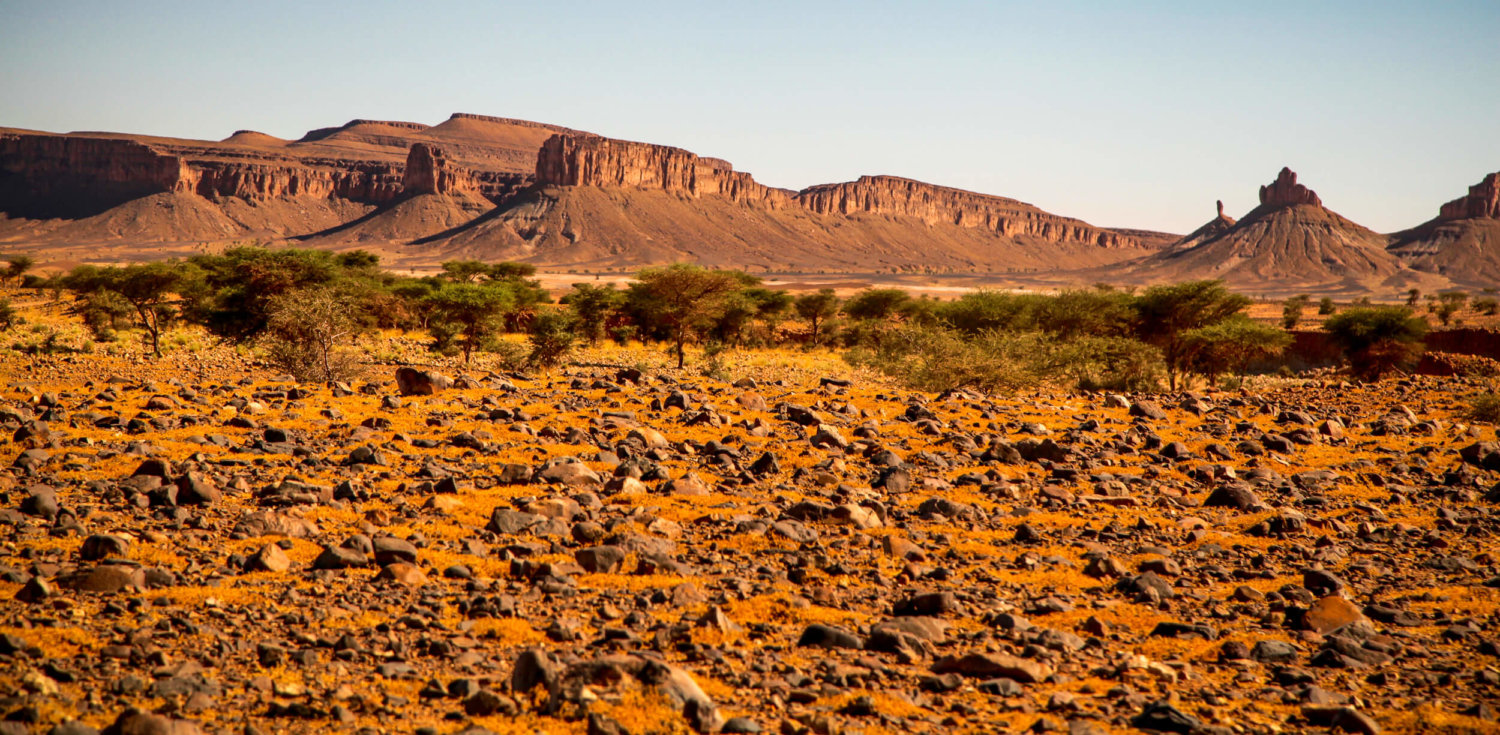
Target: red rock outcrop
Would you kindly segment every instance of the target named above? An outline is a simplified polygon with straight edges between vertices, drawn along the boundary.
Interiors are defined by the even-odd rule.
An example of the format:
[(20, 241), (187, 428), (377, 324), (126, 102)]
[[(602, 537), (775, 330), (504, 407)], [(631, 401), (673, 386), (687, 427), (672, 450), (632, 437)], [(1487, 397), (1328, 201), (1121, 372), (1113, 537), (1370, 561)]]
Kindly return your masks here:
[(1304, 205), (1322, 206), (1321, 200), (1313, 191), (1302, 185), (1297, 183), (1297, 175), (1285, 166), (1280, 172), (1276, 180), (1269, 185), (1261, 186), (1259, 192), (1260, 204), (1264, 207), (1273, 208), (1296, 205)]
[(1450, 220), (1472, 218), (1500, 218), (1500, 172), (1488, 174), (1481, 182), (1470, 187), (1467, 195), (1446, 203), (1441, 206), (1438, 220)]
[(177, 191), (190, 191), (206, 198), (238, 198), (253, 202), (284, 197), (336, 197), (362, 203), (379, 204), (390, 202), (402, 194), (402, 175), (399, 167), (371, 162), (346, 162), (334, 167), (310, 167), (293, 162), (275, 163), (259, 163), (212, 161), (194, 161), (185, 165)]
[(70, 215), (76, 207), (107, 206), (132, 198), (179, 189), (186, 166), (180, 158), (162, 153), (146, 145), (126, 139), (92, 138), (6, 132), (0, 134), (0, 196), (30, 216)]
[(539, 186), (584, 186), (656, 189), (696, 198), (709, 195), (722, 196), (738, 203), (763, 205), (775, 208), (793, 205), (793, 192), (760, 185), (749, 174), (734, 171), (718, 159), (704, 159), (683, 149), (586, 135), (558, 134), (545, 141), (538, 155), (535, 180)]
[(211, 199), (235, 198), (251, 202), (293, 197), (340, 198), (363, 204), (387, 204), (407, 193), (479, 196), (501, 202), (530, 184), (530, 175), (498, 171), (476, 171), (453, 164), (438, 146), (422, 142), (412, 146), (405, 163), (298, 155), (283, 148), (261, 149), (250, 146), (220, 146), (182, 142), (144, 142), (128, 138), (5, 131), (0, 132), (0, 211), (22, 217), (84, 217), (136, 198), (162, 193), (188, 193)]
[(478, 188), (471, 172), (453, 166), (440, 148), (426, 143), (418, 143), (411, 147), (405, 167), (402, 183), (403, 193), (407, 195), (433, 194), (448, 195), (462, 193), (477, 193)]
[(1134, 237), (1094, 226), (1075, 219), (1054, 215), (1026, 203), (1002, 197), (981, 194), (890, 176), (863, 176), (858, 181), (809, 187), (797, 195), (798, 203), (819, 214), (850, 215), (860, 213), (913, 217), (929, 224), (947, 224), (960, 227), (990, 230), (1007, 237), (1029, 236), (1055, 242), (1078, 242), (1113, 248), (1142, 246)]

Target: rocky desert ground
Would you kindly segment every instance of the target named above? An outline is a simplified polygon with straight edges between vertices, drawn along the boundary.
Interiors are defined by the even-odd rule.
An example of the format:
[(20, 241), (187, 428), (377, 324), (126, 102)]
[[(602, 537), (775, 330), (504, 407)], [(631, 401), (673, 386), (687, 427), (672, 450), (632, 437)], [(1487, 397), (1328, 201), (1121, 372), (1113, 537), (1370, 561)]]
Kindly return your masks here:
[(1075, 733), (1474, 732), (1495, 730), (1500, 689), (1500, 562), (1495, 555), (1500, 449), (1493, 425), (1468, 425), (1461, 412), (1479, 382), (1418, 376), (1356, 385), (1335, 374), (1257, 382), (1242, 390), (1144, 396), (1102, 393), (928, 394), (905, 390), (821, 351), (736, 352), (719, 378), (671, 368), (659, 349), (599, 347), (553, 373), (505, 373), (450, 362), (411, 366), (397, 336), (348, 383), (296, 384), (234, 349), (181, 339), (157, 361), (135, 349), (53, 356), (1, 352), (0, 733), (582, 733), (717, 732), (842, 733), (1059, 732)]

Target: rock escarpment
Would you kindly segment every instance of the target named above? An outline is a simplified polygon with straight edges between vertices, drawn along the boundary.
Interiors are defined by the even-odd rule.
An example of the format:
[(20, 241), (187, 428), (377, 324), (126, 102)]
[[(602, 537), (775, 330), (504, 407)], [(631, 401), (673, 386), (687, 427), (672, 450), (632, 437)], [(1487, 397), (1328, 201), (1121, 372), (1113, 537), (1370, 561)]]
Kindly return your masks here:
[(1440, 209), (1439, 220), (1449, 220), (1484, 217), (1500, 219), (1500, 172), (1488, 174), (1480, 183), (1471, 186), (1467, 195), (1443, 204)]
[(348, 159), (288, 154), (276, 150), (258, 151), (232, 145), (221, 147), (137, 141), (124, 138), (0, 131), (0, 210), (12, 216), (37, 218), (89, 216), (134, 199), (165, 193), (194, 195), (209, 199), (236, 199), (251, 203), (290, 198), (335, 198), (368, 205), (386, 205), (404, 196), (429, 194), (483, 197), (493, 202), (503, 201), (531, 183), (529, 175), (500, 171), (476, 171), (455, 164), (434, 143), (413, 144), (404, 163), (366, 159)]
[(762, 205), (777, 208), (793, 205), (793, 193), (759, 184), (748, 174), (734, 171), (723, 160), (703, 158), (679, 148), (605, 138), (600, 136), (563, 134), (549, 137), (538, 154), (535, 179), (538, 186), (628, 187), (658, 190), (691, 197), (721, 196), (737, 203)]
[(444, 195), (463, 193), (478, 193), (479, 188), (473, 173), (453, 165), (439, 147), (430, 144), (419, 143), (412, 146), (404, 169), (402, 183), (403, 193), (407, 195), (435, 194)]
[(1005, 238), (1025, 237), (1048, 242), (1068, 242), (1108, 248), (1131, 248), (1144, 246), (1138, 237), (1094, 226), (1075, 219), (1053, 215), (1024, 202), (889, 176), (865, 176), (853, 182), (813, 186), (796, 193), (761, 185), (748, 174), (736, 171), (724, 160), (707, 158), (676, 148), (583, 135), (557, 135), (545, 141), (538, 157), (536, 176), (537, 185), (659, 190), (691, 197), (720, 196), (735, 202), (779, 208), (797, 205), (817, 215), (840, 219), (857, 215), (879, 215), (916, 220), (924, 224), (984, 230)]
[(0, 209), (19, 216), (40, 217), (72, 216), (82, 209), (104, 209), (128, 200), (160, 192), (176, 191), (183, 187), (184, 163), (180, 158), (162, 153), (144, 144), (125, 139), (85, 138), (7, 132), (0, 134), (0, 205)]
[(1500, 282), (1500, 173), (1490, 173), (1479, 183), (1470, 187), (1467, 195), (1443, 204), (1437, 217), (1412, 229), (1396, 233), (1391, 238), (1390, 250), (1418, 270), (1441, 274), (1464, 286), (1488, 288)]
[(931, 225), (941, 224), (988, 230), (1005, 237), (1028, 236), (1047, 241), (1084, 243), (1108, 248), (1141, 247), (1137, 239), (1117, 232), (1095, 227), (1079, 220), (1054, 215), (1017, 200), (965, 191), (892, 176), (863, 176), (858, 181), (809, 187), (797, 195), (797, 202), (818, 214), (839, 215), (873, 214), (911, 217)]

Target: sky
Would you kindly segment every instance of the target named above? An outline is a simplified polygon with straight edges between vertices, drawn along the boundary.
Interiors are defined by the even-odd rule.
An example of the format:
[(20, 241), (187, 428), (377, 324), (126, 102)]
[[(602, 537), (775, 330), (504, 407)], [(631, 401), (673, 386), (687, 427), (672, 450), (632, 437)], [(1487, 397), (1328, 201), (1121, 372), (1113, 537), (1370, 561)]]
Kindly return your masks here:
[(0, 0), (0, 126), (52, 131), (101, 130), (215, 140), (247, 128), (287, 138), (359, 118), (439, 123), (456, 111), (529, 119), (721, 157), (763, 183), (792, 189), (886, 173), (1018, 199), (1099, 225), (1188, 232), (1212, 217), (1216, 198), (1236, 217), (1256, 205), (1257, 190), (1287, 165), (1335, 211), (1380, 232), (1418, 225), (1500, 165), (1500, 2), (1276, 1), (1240, 2), (879, 2), (577, 2), (208, 2)]

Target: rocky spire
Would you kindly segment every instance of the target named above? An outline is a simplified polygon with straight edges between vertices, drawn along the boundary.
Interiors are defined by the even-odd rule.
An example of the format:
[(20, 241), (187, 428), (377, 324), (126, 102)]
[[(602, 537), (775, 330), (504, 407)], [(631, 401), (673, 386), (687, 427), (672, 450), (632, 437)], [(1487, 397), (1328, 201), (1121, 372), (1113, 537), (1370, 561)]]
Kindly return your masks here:
[(1297, 175), (1285, 166), (1280, 172), (1276, 180), (1269, 185), (1261, 187), (1259, 196), (1261, 205), (1274, 208), (1302, 204), (1321, 206), (1321, 201), (1313, 191), (1302, 185), (1297, 183)]

